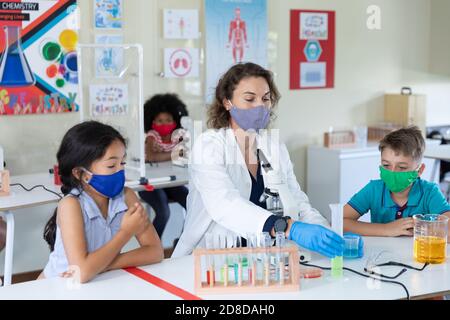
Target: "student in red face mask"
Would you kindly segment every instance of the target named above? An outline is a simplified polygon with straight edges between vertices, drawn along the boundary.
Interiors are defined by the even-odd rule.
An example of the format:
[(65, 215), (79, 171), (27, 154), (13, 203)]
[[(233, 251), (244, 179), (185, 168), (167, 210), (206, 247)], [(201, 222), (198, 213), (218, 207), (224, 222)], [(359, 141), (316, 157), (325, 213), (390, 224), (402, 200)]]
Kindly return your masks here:
[[(146, 158), (146, 162), (156, 162), (171, 161), (173, 156), (173, 152), (178, 144), (182, 141), (183, 133), (180, 122), (181, 118), (188, 115), (186, 105), (174, 94), (157, 94), (145, 102), (144, 107), (144, 128), (147, 136), (145, 144)], [(169, 200), (177, 202), (184, 208), (186, 208), (186, 199), (188, 192), (187, 187), (181, 186), (172, 188), (158, 189), (151, 192), (145, 191), (139, 192), (140, 197), (150, 205), (154, 209), (156, 216), (153, 222), (155, 228), (160, 238), (164, 230), (170, 215), (170, 210), (168, 204)]]

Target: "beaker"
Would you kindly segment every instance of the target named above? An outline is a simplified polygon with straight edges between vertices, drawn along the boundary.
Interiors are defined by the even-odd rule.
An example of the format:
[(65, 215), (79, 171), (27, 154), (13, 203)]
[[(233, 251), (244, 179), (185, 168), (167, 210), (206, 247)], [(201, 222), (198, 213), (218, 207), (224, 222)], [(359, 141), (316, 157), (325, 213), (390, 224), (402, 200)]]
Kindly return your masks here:
[(368, 134), (368, 127), (366, 126), (354, 126), (353, 129), (354, 134), (355, 138), (355, 141), (358, 147), (363, 147), (363, 148), (367, 146)]
[(413, 216), (414, 224), (414, 257), (416, 261), (423, 263), (429, 263), (436, 264), (443, 263), (446, 259), (446, 255), (448, 231), (448, 222), (449, 218), (443, 215), (431, 214), (419, 214)]
[(29, 86), (35, 84), (35, 78), (26, 58), (22, 48), (20, 33), (20, 28), (17, 26), (4, 26), (5, 38), (5, 50), (1, 58), (0, 67), (0, 86), (9, 87), (14, 87)]
[(359, 254), (359, 245), (360, 237), (355, 235), (344, 235), (344, 258), (350, 259), (357, 258), (358, 258)]

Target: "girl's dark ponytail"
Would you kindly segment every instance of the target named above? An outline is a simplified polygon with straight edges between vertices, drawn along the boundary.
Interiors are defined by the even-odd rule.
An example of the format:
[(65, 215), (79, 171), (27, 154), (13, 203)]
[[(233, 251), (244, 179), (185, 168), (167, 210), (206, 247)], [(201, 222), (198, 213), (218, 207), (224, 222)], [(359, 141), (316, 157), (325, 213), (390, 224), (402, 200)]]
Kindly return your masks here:
[[(73, 189), (82, 190), (82, 185), (80, 180), (75, 177), (72, 173), (73, 169), (81, 167), (89, 168), (94, 161), (103, 157), (107, 149), (113, 142), (117, 140), (121, 142), (126, 146), (126, 141), (120, 133), (112, 127), (95, 121), (87, 121), (74, 126), (64, 136), (57, 154), (57, 159), (59, 172), (62, 184), (61, 191), (66, 197)], [(57, 207), (52, 216), (45, 226), (43, 236), (52, 251), (54, 250), (57, 226)]]
[(52, 216), (48, 222), (46, 223), (43, 236), (45, 240), (48, 244), (50, 249), (51, 252), (52, 250), (53, 252), (56, 238), (57, 221), (56, 223), (57, 213), (57, 209), (56, 207)]
[[(51, 253), (54, 249), (54, 248), (56, 237), (57, 221), (56, 223), (57, 215), (57, 209), (56, 207), (52, 216), (46, 224), (44, 230), (43, 236), (44, 240), (48, 243)], [(61, 188), (61, 192), (62, 192), (64, 196), (68, 194), (71, 191), (63, 184)]]

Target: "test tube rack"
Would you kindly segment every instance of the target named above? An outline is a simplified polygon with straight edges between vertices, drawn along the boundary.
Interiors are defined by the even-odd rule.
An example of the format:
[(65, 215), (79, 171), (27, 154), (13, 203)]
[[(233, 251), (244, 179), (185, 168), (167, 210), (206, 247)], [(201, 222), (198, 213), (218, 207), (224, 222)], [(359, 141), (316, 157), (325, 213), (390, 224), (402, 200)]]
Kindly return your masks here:
[(346, 130), (348, 131), (340, 131), (328, 132), (324, 133), (324, 146), (328, 148), (336, 148), (354, 146), (356, 141), (354, 132), (350, 130)]
[(401, 128), (403, 126), (391, 123), (384, 123), (386, 124), (382, 124), (374, 126), (369, 126), (368, 129), (368, 140), (374, 142), (378, 142), (383, 139), (386, 135), (393, 131)]
[(10, 178), (9, 171), (7, 170), (4, 170), (0, 171), (0, 196), (6, 196), (10, 195)]
[[(194, 261), (194, 288), (196, 294), (223, 294), (246, 293), (281, 292), (299, 291), (300, 287), (300, 274), (298, 246), (288, 246), (283, 248), (272, 247), (268, 248), (259, 247), (255, 248), (244, 247), (240, 248), (214, 249), (208, 249), (198, 248), (193, 251)], [(233, 255), (240, 256), (251, 255), (262, 255), (266, 254), (274, 256), (281, 253), (288, 256), (288, 262), (287, 271), (290, 277), (281, 283), (278, 281), (271, 281), (267, 284), (264, 280), (255, 280), (254, 283), (247, 281), (243, 281), (239, 284), (230, 280), (226, 286), (223, 282), (213, 280), (215, 285), (202, 281), (202, 270), (206, 270), (208, 266), (202, 266), (202, 258), (205, 257), (206, 259), (215, 256), (221, 256), (225, 255), (229, 257)]]

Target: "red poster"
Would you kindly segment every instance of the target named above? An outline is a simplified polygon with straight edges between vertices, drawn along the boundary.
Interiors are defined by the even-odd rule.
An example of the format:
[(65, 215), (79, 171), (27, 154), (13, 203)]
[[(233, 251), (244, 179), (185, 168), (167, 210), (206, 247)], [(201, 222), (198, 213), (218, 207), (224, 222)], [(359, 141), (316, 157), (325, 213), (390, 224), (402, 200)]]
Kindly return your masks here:
[(291, 36), (290, 59), (290, 90), (303, 89), (311, 89), (334, 88), (335, 56), (335, 11), (291, 10)]

